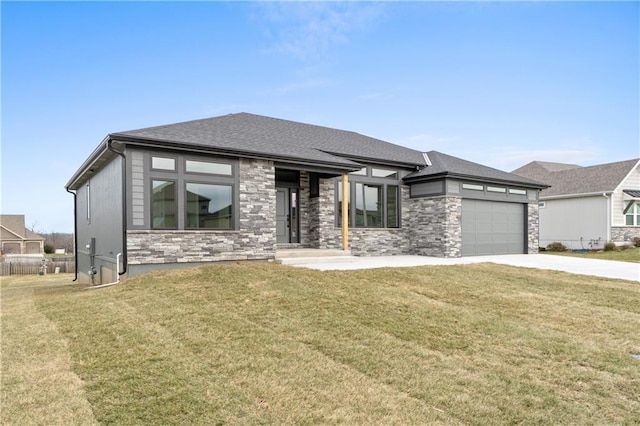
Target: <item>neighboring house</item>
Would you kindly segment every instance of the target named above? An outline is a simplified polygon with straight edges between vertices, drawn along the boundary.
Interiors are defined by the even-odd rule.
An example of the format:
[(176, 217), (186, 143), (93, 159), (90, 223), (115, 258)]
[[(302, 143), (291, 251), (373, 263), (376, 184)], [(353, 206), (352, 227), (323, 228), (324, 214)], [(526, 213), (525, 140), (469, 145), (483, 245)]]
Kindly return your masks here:
[(621, 244), (628, 244), (640, 235), (640, 159), (631, 160), (586, 167), (575, 165), (534, 161), (512, 172), (551, 186), (540, 193), (540, 246), (545, 247), (552, 242), (560, 242), (572, 249), (600, 249), (609, 241)]
[(3, 255), (43, 255), (45, 238), (31, 231), (25, 227), (25, 215), (0, 215), (0, 242)]
[[(78, 276), (81, 281), (99, 284), (114, 281), (117, 273), (131, 276), (153, 269), (165, 269), (216, 261), (272, 260), (279, 248), (303, 247), (323, 249), (349, 249), (353, 255), (409, 254), (450, 257), (480, 254), (537, 252), (538, 245), (538, 192), (546, 186), (532, 180), (436, 152), (423, 153), (357, 133), (244, 113), (109, 134), (67, 183), (66, 189), (74, 195)], [(350, 203), (341, 203), (346, 189)]]

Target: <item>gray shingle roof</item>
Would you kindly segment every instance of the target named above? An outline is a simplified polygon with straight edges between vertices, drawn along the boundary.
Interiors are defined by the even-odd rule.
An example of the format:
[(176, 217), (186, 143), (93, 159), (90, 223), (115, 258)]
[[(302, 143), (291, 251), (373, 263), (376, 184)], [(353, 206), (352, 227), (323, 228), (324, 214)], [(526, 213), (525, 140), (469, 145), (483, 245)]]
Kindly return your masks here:
[[(6, 235), (10, 235), (8, 239), (14, 239), (15, 236), (19, 236), (20, 239), (37, 240), (44, 240), (46, 239), (42, 236), (33, 232), (25, 227), (25, 215), (0, 215), (0, 224), (3, 228), (3, 235), (5, 235), (3, 239), (7, 238)], [(5, 228), (10, 234), (14, 234), (12, 238), (11, 235), (4, 233)]]
[(537, 161), (536, 160), (511, 172), (513, 173), (539, 181), (544, 183), (544, 178), (547, 177), (550, 172), (568, 170), (581, 167), (582, 166), (571, 164), (557, 163)]
[(159, 141), (189, 147), (203, 147), (237, 153), (262, 155), (347, 166), (358, 166), (354, 162), (347, 159), (402, 164), (409, 166), (425, 165), (421, 152), (353, 132), (246, 113), (238, 113), (223, 116), (141, 129), (115, 133), (111, 135), (114, 139), (123, 138), (141, 138), (147, 140)]
[(548, 167), (549, 164), (558, 164), (554, 163), (532, 162), (514, 171), (513, 173), (538, 180), (552, 186), (544, 190), (539, 196), (546, 197), (579, 194), (585, 194), (614, 191), (631, 171), (638, 162), (638, 159), (624, 161), (592, 166), (560, 169), (556, 167)]
[(487, 181), (505, 182), (540, 188), (547, 186), (537, 181), (476, 163), (465, 160), (436, 151), (429, 151), (427, 155), (431, 163), (428, 167), (413, 173), (404, 178), (409, 181), (418, 180), (431, 177), (448, 176), (475, 178)]

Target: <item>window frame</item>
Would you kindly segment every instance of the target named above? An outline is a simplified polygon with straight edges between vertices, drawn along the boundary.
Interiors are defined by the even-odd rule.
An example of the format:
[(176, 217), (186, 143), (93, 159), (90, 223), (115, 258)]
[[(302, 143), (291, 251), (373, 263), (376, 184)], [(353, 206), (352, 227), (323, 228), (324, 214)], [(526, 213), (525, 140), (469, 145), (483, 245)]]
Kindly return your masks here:
[[(629, 227), (640, 227), (640, 202), (634, 201), (624, 212), (624, 226)], [(627, 218), (631, 216), (633, 224), (627, 224)]]
[(485, 188), (486, 187), (482, 184), (468, 183), (464, 183), (463, 181), (462, 186), (461, 184), (463, 190), (482, 191), (484, 192)]
[[(185, 193), (183, 206), (184, 210), (184, 230), (193, 231), (230, 231), (235, 229), (235, 204), (234, 197), (236, 185), (228, 183), (220, 183), (204, 182), (185, 179), (183, 183), (184, 195)], [(192, 227), (188, 226), (189, 213), (188, 206), (189, 201), (187, 194), (187, 188), (188, 184), (218, 186), (222, 186), (231, 188), (231, 209), (230, 214), (231, 216), (229, 220), (230, 226), (229, 228), (210, 228)]]
[[(159, 230), (173, 230), (194, 232), (203, 231), (235, 231), (239, 229), (239, 206), (240, 198), (238, 193), (239, 189), (239, 160), (224, 157), (210, 156), (200, 156), (196, 154), (168, 153), (147, 151), (145, 160), (147, 173), (145, 180), (148, 187), (145, 198), (149, 197), (145, 204), (146, 225), (140, 229)], [(231, 215), (229, 228), (198, 228), (188, 227), (188, 200), (186, 188), (188, 183), (226, 186), (231, 187)], [(153, 181), (173, 181), (175, 185), (175, 205), (175, 228), (157, 228), (153, 226)], [(231, 175), (195, 172), (187, 172), (187, 161), (193, 161), (226, 164), (231, 166)], [(163, 169), (156, 169), (152, 167), (152, 157), (176, 158), (176, 169), (172, 171)]]
[[(387, 171), (395, 171), (396, 178), (372, 177), (372, 169), (379, 168), (375, 166), (367, 166), (357, 172), (366, 171), (361, 174), (356, 174), (350, 173), (348, 178), (349, 190), (349, 227), (356, 229), (398, 229), (402, 228), (402, 191), (403, 183), (401, 178), (402, 174), (402, 170), (385, 167), (379, 167)], [(379, 187), (381, 202), (381, 215), (380, 220), (381, 226), (368, 226), (366, 215), (364, 221), (365, 225), (357, 225), (356, 219), (357, 201), (357, 185), (362, 183), (364, 192), (365, 185)], [(339, 229), (342, 225), (342, 213), (341, 209), (342, 187), (341, 178), (335, 178), (335, 207), (336, 211), (335, 226)], [(389, 222), (389, 187), (396, 187), (395, 220), (397, 226), (388, 226)], [(366, 204), (366, 195), (364, 201)]]
[[(210, 161), (185, 157), (184, 160), (184, 175), (204, 176), (225, 177), (234, 177), (234, 169), (233, 164), (227, 161)], [(187, 168), (187, 162), (193, 162), (215, 164), (228, 165), (231, 169), (229, 174), (217, 173), (203, 172), (189, 171)]]
[(509, 187), (508, 190), (508, 194), (513, 195), (521, 196), (525, 196), (527, 195), (527, 191), (523, 189), (517, 188), (513, 188)]
[[(151, 154), (150, 157), (150, 170), (165, 173), (173, 173), (177, 172), (178, 168), (178, 163), (179, 165), (178, 158), (174, 155), (167, 155)], [(154, 158), (163, 159), (169, 159), (174, 161), (174, 168), (172, 169), (158, 168), (153, 167), (153, 162)]]
[[(149, 207), (150, 215), (150, 224), (149, 228), (153, 230), (175, 230), (179, 229), (178, 210), (178, 184), (177, 180), (173, 179), (157, 178), (150, 178), (150, 188), (151, 192), (150, 197), (150, 203)], [(154, 181), (161, 182), (173, 183), (174, 203), (174, 227), (154, 227)]]

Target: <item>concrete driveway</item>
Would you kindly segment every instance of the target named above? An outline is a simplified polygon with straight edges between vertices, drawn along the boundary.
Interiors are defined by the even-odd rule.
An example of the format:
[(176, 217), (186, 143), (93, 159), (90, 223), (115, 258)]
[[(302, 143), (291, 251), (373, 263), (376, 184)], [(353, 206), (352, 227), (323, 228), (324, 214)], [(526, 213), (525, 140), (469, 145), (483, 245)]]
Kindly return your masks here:
[(481, 263), (492, 263), (523, 267), (562, 271), (577, 274), (635, 281), (640, 281), (640, 264), (634, 263), (551, 255), (534, 254), (528, 255), (506, 255), (480, 256), (457, 258), (440, 258), (417, 256), (393, 256), (359, 257), (351, 256), (307, 258), (286, 258), (281, 260), (283, 264), (320, 270), (350, 270), (389, 267), (405, 267), (435, 265), (451, 265)]

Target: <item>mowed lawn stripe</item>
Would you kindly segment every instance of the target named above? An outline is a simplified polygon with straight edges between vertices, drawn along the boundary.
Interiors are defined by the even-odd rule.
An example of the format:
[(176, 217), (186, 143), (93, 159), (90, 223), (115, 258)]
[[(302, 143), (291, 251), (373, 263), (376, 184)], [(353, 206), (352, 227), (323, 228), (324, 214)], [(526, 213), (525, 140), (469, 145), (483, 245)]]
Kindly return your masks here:
[(91, 291), (67, 288), (38, 292), (38, 305), (69, 341), (76, 373), (86, 382), (86, 394), (100, 423), (210, 424), (215, 423), (274, 424), (363, 423), (382, 424), (469, 423), (570, 423), (593, 424), (631, 423), (640, 417), (640, 362), (630, 355), (640, 351), (640, 292), (637, 283), (486, 264), (459, 266), (322, 272), (265, 264), (208, 267), (148, 275), (127, 281), (115, 287)]
[(72, 362), (67, 339), (57, 328), (55, 323), (50, 320), (38, 310), (34, 302), (34, 290), (51, 284), (59, 285), (61, 279), (53, 280), (48, 277), (41, 277), (36, 285), (31, 285), (33, 277), (16, 277), (11, 280), (14, 285), (8, 285), (4, 277), (0, 291), (0, 308), (2, 368), (1, 372), (2, 378), (0, 389), (0, 423), (4, 425), (48, 424), (81, 424), (86, 425), (97, 424), (83, 389), (83, 383), (72, 368)]
[[(92, 326), (73, 326), (101, 342), (77, 366), (94, 374), (88, 381), (92, 383), (110, 382), (117, 386), (127, 386), (127, 392), (119, 392), (106, 386), (97, 386), (95, 402), (100, 406), (97, 417), (107, 423), (128, 423), (134, 421), (180, 423), (197, 419), (197, 423), (224, 422), (272, 423), (325, 422), (382, 422), (418, 423), (422, 421), (452, 423), (443, 413), (388, 386), (382, 386), (353, 369), (327, 358), (324, 354), (235, 313), (189, 291), (173, 293), (167, 299), (162, 291), (154, 292), (155, 282), (146, 288), (151, 292), (127, 291), (134, 287), (105, 289), (104, 294), (110, 296), (98, 303), (87, 303), (85, 314), (96, 320)], [(141, 408), (139, 398), (153, 389), (159, 393), (152, 392)], [(104, 313), (98, 314), (89, 312), (101, 306)], [(100, 330), (108, 330), (108, 336), (99, 337)], [(223, 403), (228, 402), (239, 409), (235, 411)], [(82, 305), (89, 296), (82, 295)]]

